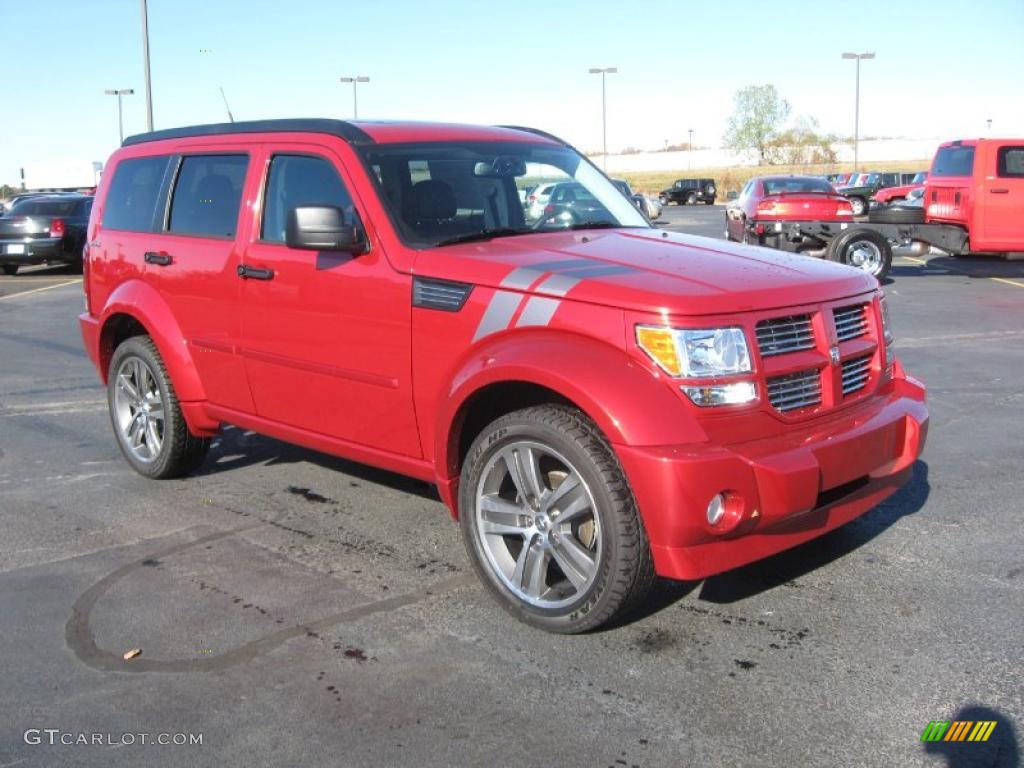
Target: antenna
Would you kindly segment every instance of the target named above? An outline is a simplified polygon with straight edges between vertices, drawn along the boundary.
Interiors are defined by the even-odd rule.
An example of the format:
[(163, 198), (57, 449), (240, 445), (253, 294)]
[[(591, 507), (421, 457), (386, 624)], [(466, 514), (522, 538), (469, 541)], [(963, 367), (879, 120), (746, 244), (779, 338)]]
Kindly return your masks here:
[(230, 122), (234, 124), (234, 119), (227, 101), (225, 93), (223, 87), (219, 88)]

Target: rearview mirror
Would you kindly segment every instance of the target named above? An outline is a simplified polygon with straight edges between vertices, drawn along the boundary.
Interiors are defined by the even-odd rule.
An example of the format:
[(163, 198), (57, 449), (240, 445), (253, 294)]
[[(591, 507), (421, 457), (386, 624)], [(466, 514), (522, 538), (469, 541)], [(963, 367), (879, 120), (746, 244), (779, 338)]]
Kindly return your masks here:
[(499, 155), (491, 162), (477, 162), (473, 169), (474, 176), (489, 178), (513, 178), (526, 175), (527, 170), (525, 161), (513, 156)]
[(360, 228), (346, 223), (343, 211), (339, 208), (332, 206), (304, 206), (290, 209), (286, 220), (286, 245), (291, 248), (321, 251), (340, 251), (357, 255), (366, 252), (366, 239)]

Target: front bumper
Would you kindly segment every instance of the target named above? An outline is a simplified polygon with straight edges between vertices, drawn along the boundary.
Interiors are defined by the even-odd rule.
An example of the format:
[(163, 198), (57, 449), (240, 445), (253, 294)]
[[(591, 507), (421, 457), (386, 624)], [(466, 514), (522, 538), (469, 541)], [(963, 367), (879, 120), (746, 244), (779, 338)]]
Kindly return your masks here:
[[(877, 505), (906, 482), (926, 440), (928, 421), (924, 387), (899, 374), (884, 392), (843, 413), (770, 438), (725, 446), (675, 446), (643, 447), (615, 446), (634, 493), (650, 539), (656, 572), (663, 577), (686, 580), (701, 579), (760, 559), (810, 540), (843, 525)], [(704, 514), (711, 497), (726, 491), (732, 501), (729, 531), (710, 527)]]
[(25, 266), (67, 261), (69, 257), (64, 251), (62, 238), (44, 238), (46, 239), (0, 240), (0, 264)]

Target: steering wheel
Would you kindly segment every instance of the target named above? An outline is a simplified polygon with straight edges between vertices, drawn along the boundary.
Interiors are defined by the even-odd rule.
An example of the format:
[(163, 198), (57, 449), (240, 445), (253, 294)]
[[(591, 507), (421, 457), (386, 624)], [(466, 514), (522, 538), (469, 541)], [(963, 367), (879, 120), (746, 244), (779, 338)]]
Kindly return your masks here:
[(582, 223), (584, 219), (580, 213), (571, 208), (567, 207), (561, 210), (551, 214), (544, 214), (532, 227), (533, 230), (551, 229), (566, 229), (578, 224)]

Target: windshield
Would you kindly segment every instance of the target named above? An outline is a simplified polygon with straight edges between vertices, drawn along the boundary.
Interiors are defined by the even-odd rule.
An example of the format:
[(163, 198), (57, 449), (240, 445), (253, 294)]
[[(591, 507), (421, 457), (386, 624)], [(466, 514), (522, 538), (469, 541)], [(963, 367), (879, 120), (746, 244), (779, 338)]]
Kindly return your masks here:
[[(569, 228), (650, 227), (641, 214), (606, 177), (570, 147), (526, 143), (494, 142), (433, 142), (412, 144), (368, 145), (360, 150), (378, 186), (378, 191), (401, 238), (412, 247), (426, 248), (453, 243)], [(536, 186), (531, 194), (520, 193)]]
[(763, 184), (766, 195), (771, 195), (801, 193), (823, 193), (831, 195), (835, 194), (834, 188), (826, 180), (818, 178), (790, 178), (768, 178), (763, 180)]
[(927, 172), (919, 172), (911, 179), (911, 184), (922, 184), (926, 181), (927, 177)]

